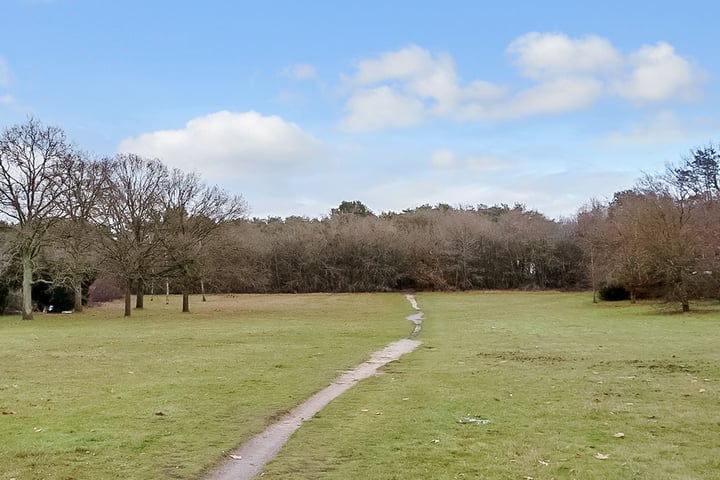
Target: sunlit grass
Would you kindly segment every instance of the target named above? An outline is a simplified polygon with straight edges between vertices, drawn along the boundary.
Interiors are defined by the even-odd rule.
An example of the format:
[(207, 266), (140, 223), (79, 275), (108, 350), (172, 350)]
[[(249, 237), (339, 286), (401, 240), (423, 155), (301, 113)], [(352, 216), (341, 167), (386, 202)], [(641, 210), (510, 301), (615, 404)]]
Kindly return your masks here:
[[(513, 293), (421, 294), (417, 298), (427, 317), (420, 338), (425, 343), (415, 352), (386, 367), (385, 375), (367, 380), (336, 400), (295, 434), (262, 478), (281, 479), (528, 479), (720, 479), (720, 349), (720, 306), (715, 304), (696, 305), (698, 312), (681, 316), (649, 304), (607, 303), (593, 305), (586, 294)], [(466, 417), (490, 421), (486, 424), (460, 423)], [(594, 458), (598, 452), (609, 456), (604, 460)]]
[(408, 334), (413, 326), (403, 318), (411, 311), (402, 295), (381, 295), (274, 295), (212, 296), (206, 304), (193, 297), (191, 315), (179, 313), (180, 299), (173, 297), (167, 306), (164, 297), (146, 298), (146, 310), (133, 312), (132, 319), (122, 318), (122, 306), (115, 304), (92, 309), (81, 315), (39, 315), (31, 322), (9, 317), (0, 317), (0, 479), (132, 479), (199, 478), (203, 469), (222, 459), (222, 452), (235, 447), (335, 378), (339, 372), (366, 360), (370, 352)]

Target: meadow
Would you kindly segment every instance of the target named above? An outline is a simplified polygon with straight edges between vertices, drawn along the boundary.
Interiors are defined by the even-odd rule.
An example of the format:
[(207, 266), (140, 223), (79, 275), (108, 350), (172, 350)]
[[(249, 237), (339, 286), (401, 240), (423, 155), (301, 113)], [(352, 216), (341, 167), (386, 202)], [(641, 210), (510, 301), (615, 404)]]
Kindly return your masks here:
[[(417, 300), (425, 315), (420, 348), (383, 368), (383, 374), (361, 382), (303, 425), (265, 470), (263, 479), (471, 479), (634, 478), (693, 479), (720, 478), (720, 400), (720, 305), (707, 303), (684, 315), (654, 304), (591, 303), (588, 294), (497, 292), (417, 294)], [(339, 372), (361, 362), (373, 351), (409, 333), (413, 327), (404, 317), (413, 312), (402, 294), (360, 294), (356, 295), (271, 295), (213, 296), (205, 303), (192, 299), (194, 313), (183, 315), (161, 298), (146, 302), (148, 308), (125, 320), (118, 304), (94, 308), (81, 315), (40, 315), (30, 322), (8, 317), (0, 318), (0, 479), (122, 479), (203, 478), (224, 455), (335, 378)]]
[(203, 478), (203, 472), (224, 458), (223, 453), (262, 430), (269, 423), (333, 380), (340, 372), (366, 360), (368, 354), (409, 333), (412, 325), (404, 319), (410, 307), (402, 295), (321, 295), (211, 296), (206, 304), (193, 297), (191, 314), (179, 314), (180, 298), (173, 298), (167, 306), (164, 297), (146, 298), (146, 309), (123, 319), (121, 303), (91, 309), (80, 315), (37, 315), (32, 322), (13, 317), (0, 318), (0, 479), (167, 479)]
[(715, 304), (696, 305), (698, 312), (682, 315), (662, 305), (618, 303), (591, 304), (588, 294), (478, 292), (458, 294), (430, 293), (416, 296), (426, 316), (419, 349), (387, 367), (384, 375), (365, 381), (326, 408), (293, 436), (277, 458), (266, 467), (263, 479), (524, 479), (720, 479), (720, 349), (720, 306)]

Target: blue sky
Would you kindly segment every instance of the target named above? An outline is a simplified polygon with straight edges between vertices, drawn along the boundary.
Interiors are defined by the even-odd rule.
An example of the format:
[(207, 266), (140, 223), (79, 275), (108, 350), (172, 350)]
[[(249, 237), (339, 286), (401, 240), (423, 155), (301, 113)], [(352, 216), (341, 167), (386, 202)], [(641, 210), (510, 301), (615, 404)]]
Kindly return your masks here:
[(716, 22), (720, 8), (715, 2), (587, 2), (369, 1), (360, 2), (222, 1), (0, 0), (0, 127), (20, 123), (32, 115), (47, 124), (60, 125), (78, 146), (102, 156), (127, 151), (160, 158), (168, 165), (200, 172), (206, 180), (245, 196), (252, 216), (324, 215), (343, 200), (361, 200), (377, 213), (442, 202), (457, 205), (522, 203), (551, 217), (569, 216), (592, 198), (605, 199), (630, 186), (644, 172), (654, 172), (683, 157), (692, 147), (720, 141), (719, 61)]

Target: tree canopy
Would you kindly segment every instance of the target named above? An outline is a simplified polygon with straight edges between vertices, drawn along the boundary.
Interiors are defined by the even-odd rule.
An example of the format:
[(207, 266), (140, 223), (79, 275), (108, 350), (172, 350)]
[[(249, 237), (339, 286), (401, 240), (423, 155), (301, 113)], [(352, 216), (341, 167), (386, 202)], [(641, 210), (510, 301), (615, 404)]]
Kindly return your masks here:
[(125, 296), (125, 316), (132, 313), (131, 294), (136, 296), (135, 308), (143, 308), (145, 293), (155, 294), (160, 287), (183, 295), (183, 311), (188, 311), (191, 292), (346, 292), (409, 289), (452, 290), (483, 289), (589, 289), (599, 293), (625, 291), (632, 301), (647, 296), (676, 302), (687, 312), (693, 299), (720, 297), (720, 154), (714, 145), (695, 148), (684, 158), (660, 172), (643, 176), (632, 189), (618, 192), (608, 201), (593, 200), (573, 218), (553, 220), (521, 204), (464, 206), (430, 205), (376, 215), (360, 200), (343, 201), (324, 218), (301, 217), (246, 219), (247, 206), (241, 197), (204, 182), (199, 174), (168, 168), (162, 160), (125, 153), (97, 160), (73, 146), (59, 127), (48, 127), (31, 118), (26, 123), (7, 128), (0, 135), (0, 236), (3, 292), (19, 287), (23, 295), (22, 318), (33, 318), (33, 284), (73, 291), (75, 310), (80, 311), (90, 283), (114, 284)]

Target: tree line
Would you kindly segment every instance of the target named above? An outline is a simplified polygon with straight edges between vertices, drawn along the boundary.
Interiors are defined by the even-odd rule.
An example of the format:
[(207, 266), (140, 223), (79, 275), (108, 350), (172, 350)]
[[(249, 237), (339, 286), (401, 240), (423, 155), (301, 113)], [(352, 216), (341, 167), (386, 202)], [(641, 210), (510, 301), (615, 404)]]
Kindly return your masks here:
[(593, 202), (578, 213), (576, 232), (589, 260), (590, 278), (594, 285), (614, 285), (624, 288), (632, 301), (639, 297), (653, 295), (679, 302), (685, 312), (690, 310), (690, 300), (700, 298), (720, 298), (720, 153), (713, 144), (693, 150), (678, 163), (666, 165), (665, 170), (657, 174), (646, 174), (633, 189), (617, 192), (608, 203)]
[(172, 278), (183, 297), (183, 310), (188, 311), (188, 295), (202, 273), (202, 245), (222, 223), (241, 218), (245, 211), (245, 201), (216, 187), (206, 186), (198, 175), (167, 168), (159, 159), (148, 159), (132, 154), (119, 154), (111, 158), (94, 158), (73, 146), (59, 127), (47, 126), (32, 118), (25, 123), (5, 129), (0, 137), (0, 214), (3, 220), (2, 265), (6, 288), (19, 287), (22, 293), (21, 315), (25, 319), (32, 319), (35, 305), (32, 296), (34, 284), (43, 283), (70, 288), (75, 294), (74, 310), (83, 311), (82, 286), (104, 272), (124, 290), (126, 317), (131, 314), (131, 292), (137, 293), (136, 307), (142, 308), (145, 286), (155, 278)]
[(398, 213), (373, 214), (359, 201), (343, 203), (324, 219), (311, 219), (299, 217), (259, 219), (232, 222), (223, 226), (214, 240), (225, 254), (211, 259), (212, 287), (219, 291), (252, 292), (339, 292), (388, 291), (400, 289), (445, 290), (494, 289), (579, 289), (585, 281), (582, 250), (574, 240), (571, 225), (554, 221), (520, 205), (508, 206), (453, 208), (448, 205), (424, 206)]
[(25, 123), (6, 128), (0, 137), (1, 278), (5, 289), (22, 291), (22, 318), (33, 318), (33, 287), (60, 288), (73, 292), (75, 312), (83, 309), (84, 295), (92, 282), (112, 282), (125, 297), (125, 315), (132, 314), (131, 295), (136, 294), (136, 309), (144, 306), (144, 293), (163, 289), (183, 294), (183, 311), (189, 311), (189, 293), (203, 292), (270, 293), (391, 291), (401, 289), (448, 290), (495, 289), (592, 289), (595, 297), (659, 297), (678, 302), (686, 312), (692, 299), (720, 297), (720, 189), (718, 185), (719, 154), (713, 145), (692, 150), (688, 156), (660, 173), (643, 176), (633, 189), (616, 193), (610, 201), (592, 201), (572, 218), (554, 220), (521, 205), (473, 206), (425, 205), (400, 212), (373, 213), (361, 201), (344, 201), (323, 218), (245, 218), (246, 205), (241, 197), (204, 183), (199, 175), (169, 168), (160, 161), (128, 153), (97, 159), (71, 145), (60, 127), (48, 127), (33, 118)]

